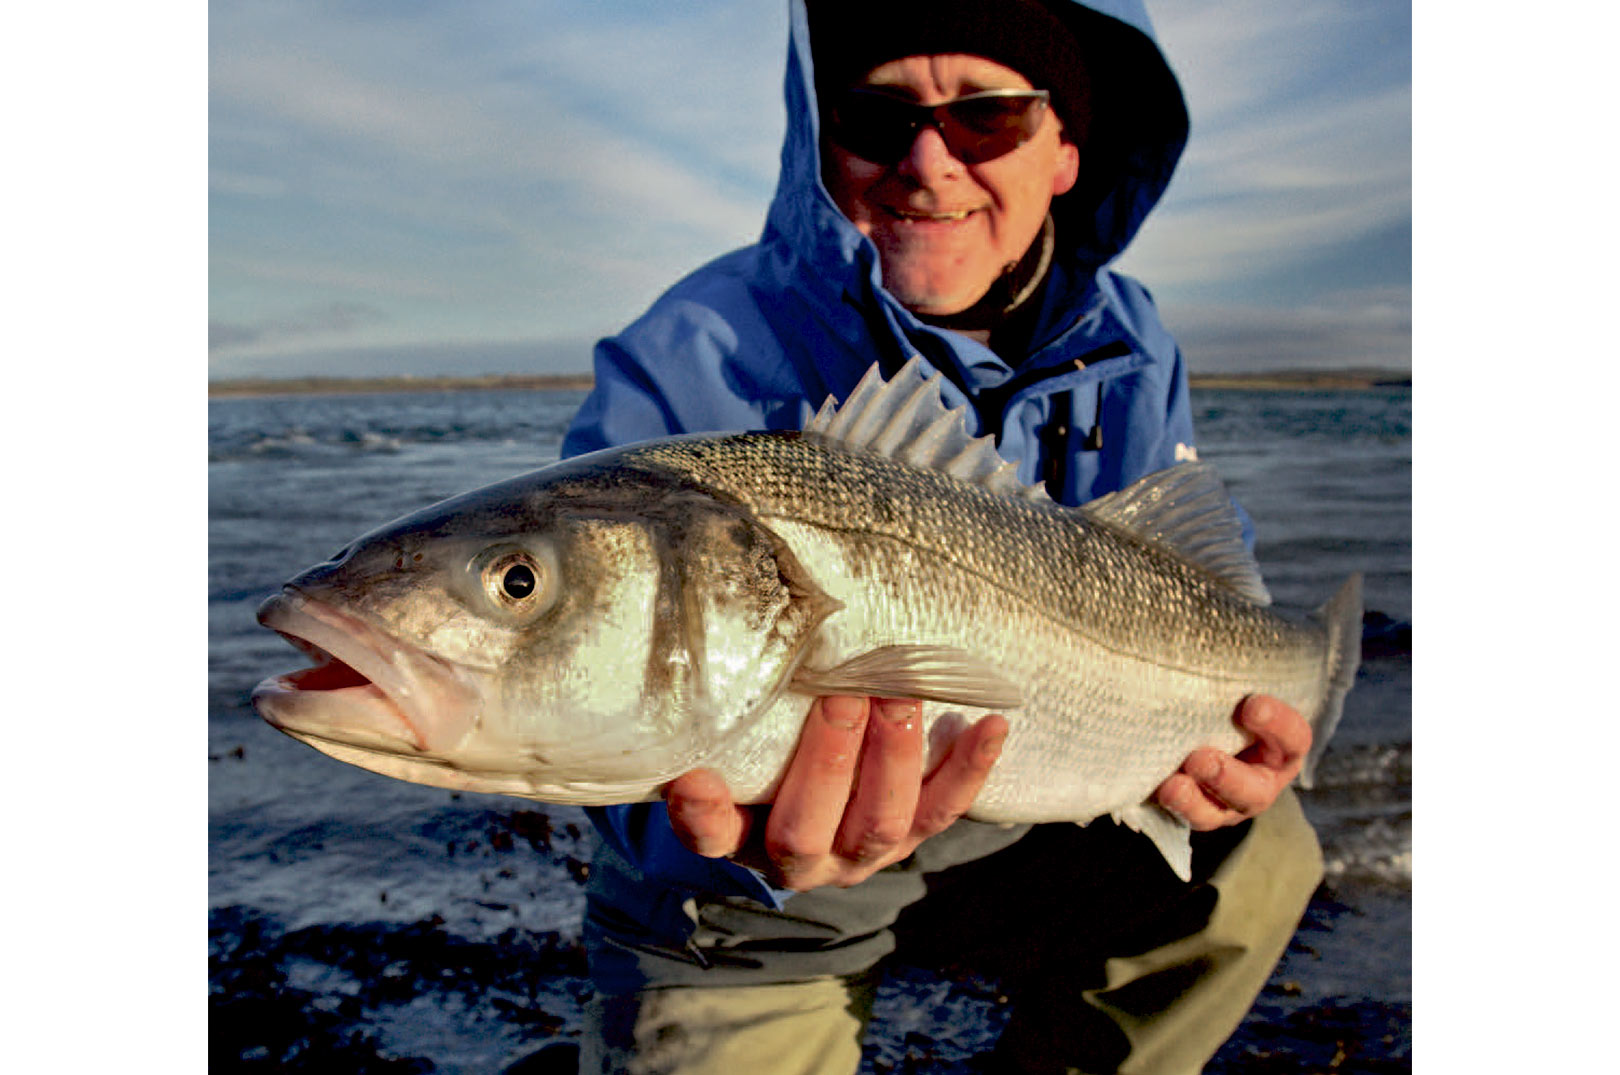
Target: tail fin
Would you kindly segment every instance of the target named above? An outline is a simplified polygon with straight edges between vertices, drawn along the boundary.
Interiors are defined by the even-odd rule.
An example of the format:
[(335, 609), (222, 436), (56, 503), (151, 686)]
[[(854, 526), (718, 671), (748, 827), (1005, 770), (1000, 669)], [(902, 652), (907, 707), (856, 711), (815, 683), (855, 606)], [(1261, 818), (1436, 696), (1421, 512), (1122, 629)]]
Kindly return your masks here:
[(1313, 735), (1312, 745), (1299, 778), (1302, 787), (1313, 787), (1316, 767), (1341, 718), (1345, 697), (1353, 685), (1360, 661), (1363, 615), (1362, 578), (1359, 573), (1350, 576), (1331, 599), (1312, 613), (1310, 617), (1322, 625), (1328, 636), (1327, 658), (1328, 686), (1320, 710), (1310, 719)]

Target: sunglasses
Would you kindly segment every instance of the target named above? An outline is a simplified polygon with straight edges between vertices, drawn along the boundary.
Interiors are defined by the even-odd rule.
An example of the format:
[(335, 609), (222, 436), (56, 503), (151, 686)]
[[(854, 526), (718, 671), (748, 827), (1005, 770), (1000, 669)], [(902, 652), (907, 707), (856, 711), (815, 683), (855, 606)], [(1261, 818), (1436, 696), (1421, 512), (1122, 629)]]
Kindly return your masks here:
[(926, 127), (936, 128), (953, 157), (966, 164), (978, 164), (1001, 157), (1027, 142), (1036, 133), (1050, 104), (1050, 93), (1046, 90), (1001, 89), (969, 94), (938, 105), (921, 105), (872, 88), (853, 88), (844, 92), (835, 102), (828, 116), (828, 136), (834, 143), (862, 159), (879, 164), (894, 164), (908, 155), (919, 133)]

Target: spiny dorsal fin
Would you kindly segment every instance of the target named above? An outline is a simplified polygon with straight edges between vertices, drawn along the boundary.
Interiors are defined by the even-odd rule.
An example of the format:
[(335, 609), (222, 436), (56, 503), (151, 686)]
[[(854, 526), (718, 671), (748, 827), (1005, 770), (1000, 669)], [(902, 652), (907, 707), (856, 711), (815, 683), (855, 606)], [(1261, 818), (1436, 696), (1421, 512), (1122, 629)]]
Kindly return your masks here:
[(1212, 466), (1201, 461), (1178, 464), (1148, 476), (1126, 488), (1086, 503), (1079, 510), (1089, 519), (1114, 526), (1169, 549), (1215, 576), (1238, 594), (1265, 606), (1272, 603), (1256, 562), (1243, 541), (1242, 525), (1227, 491)]
[(921, 357), (914, 357), (887, 383), (874, 364), (841, 406), (829, 397), (803, 430), (850, 448), (880, 455), (920, 468), (938, 470), (1003, 495), (1038, 501), (1050, 500), (1043, 487), (1019, 482), (1015, 465), (1004, 460), (996, 451), (993, 438), (969, 435), (964, 416), (966, 408), (947, 409), (940, 391), (941, 374), (924, 377)]

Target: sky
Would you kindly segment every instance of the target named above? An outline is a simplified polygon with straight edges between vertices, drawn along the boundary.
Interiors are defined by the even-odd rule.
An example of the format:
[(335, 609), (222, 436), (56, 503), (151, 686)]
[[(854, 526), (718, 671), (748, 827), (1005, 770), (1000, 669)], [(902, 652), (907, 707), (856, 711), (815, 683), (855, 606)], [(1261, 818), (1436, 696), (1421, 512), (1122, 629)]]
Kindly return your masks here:
[[(423, 0), (210, 0), (208, 7), (208, 376), (586, 371), (593, 340), (621, 329), (682, 274), (758, 236), (774, 186), (784, 120), (781, 90), (787, 23), (785, 0), (430, 2)], [(1390, 0), (1148, 0), (1160, 40), (1184, 84), (1194, 133), (1166, 197), (1117, 266), (1147, 283), (1195, 372), (1286, 367), (1409, 367), (1411, 350), (1411, 5)]]

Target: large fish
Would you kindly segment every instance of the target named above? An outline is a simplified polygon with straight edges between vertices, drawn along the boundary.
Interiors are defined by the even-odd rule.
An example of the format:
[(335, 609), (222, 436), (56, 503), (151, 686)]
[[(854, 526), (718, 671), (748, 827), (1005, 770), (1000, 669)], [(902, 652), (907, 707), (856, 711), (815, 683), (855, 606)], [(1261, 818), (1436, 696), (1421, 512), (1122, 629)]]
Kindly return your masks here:
[(1011, 727), (1001, 755), (968, 816), (996, 822), (1091, 820), (1106, 814), (1148, 834), (1184, 879), (1191, 868), (1187, 826), (1149, 801), (1157, 786), (1200, 745), (1236, 751), (1247, 743), (1232, 717), (1242, 696), (1269, 692), (1301, 710), (1315, 730), (1306, 779), (1333, 730), (1360, 657), (1360, 577), (1309, 617), (1274, 612), (1224, 487), (1207, 464), (1183, 463), (1073, 510), (1022, 484), (986, 438), (972, 438), (914, 361), (886, 384), (874, 369), (841, 408), (829, 402), (802, 432), (687, 436), (649, 441), (578, 457), (444, 501), (375, 530), (295, 578), (259, 609), (259, 620), (311, 655), (315, 666), (264, 681), (252, 699), (269, 722), (335, 758), (404, 780), (564, 803), (599, 804), (655, 799), (664, 783), (696, 766), (716, 769), (741, 803), (770, 800), (814, 696), (835, 693), (921, 698), (932, 756), (982, 712), (1004, 712)]

